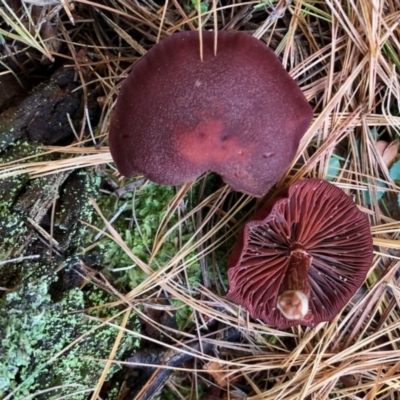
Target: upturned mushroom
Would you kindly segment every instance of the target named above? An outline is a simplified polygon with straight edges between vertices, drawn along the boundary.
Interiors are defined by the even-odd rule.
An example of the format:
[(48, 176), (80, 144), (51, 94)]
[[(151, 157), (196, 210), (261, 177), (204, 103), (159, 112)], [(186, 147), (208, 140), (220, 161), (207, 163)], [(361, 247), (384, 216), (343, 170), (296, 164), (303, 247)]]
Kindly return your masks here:
[(263, 43), (245, 32), (218, 32), (218, 51), (214, 55), (214, 32), (208, 31), (201, 32), (202, 38), (203, 60), (199, 54), (199, 31), (188, 31), (174, 34), (158, 43), (134, 65), (127, 79), (123, 82), (111, 121), (109, 141), (112, 156), (120, 173), (127, 177), (141, 174), (158, 184), (175, 185), (190, 182), (206, 171), (215, 171), (235, 190), (256, 196), (264, 194), (284, 173), (296, 153), (300, 139), (307, 129), (312, 118), (312, 110), (297, 84), (286, 71), (272, 50)]
[(246, 308), (252, 318), (258, 319), (281, 329), (296, 325), (314, 326), (320, 322), (332, 320), (347, 303), (363, 283), (371, 265), (373, 253), (372, 238), (368, 221), (364, 215), (344, 192), (332, 184), (318, 179), (309, 179), (300, 181), (283, 190), (272, 200), (266, 203), (244, 227), (234, 247), (228, 263), (229, 289), (227, 298)]

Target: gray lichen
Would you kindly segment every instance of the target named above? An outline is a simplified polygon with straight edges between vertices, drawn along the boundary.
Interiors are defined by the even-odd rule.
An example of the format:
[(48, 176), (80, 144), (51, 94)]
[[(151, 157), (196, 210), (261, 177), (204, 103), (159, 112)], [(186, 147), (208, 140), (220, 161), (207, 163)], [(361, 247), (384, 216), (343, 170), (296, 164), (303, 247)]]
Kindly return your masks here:
[[(95, 319), (89, 318), (90, 314), (83, 311), (88, 305), (92, 307), (111, 300), (111, 297), (99, 289), (89, 295), (78, 288), (66, 292), (60, 302), (54, 303), (49, 295), (49, 286), (55, 280), (44, 277), (22, 285), (18, 290), (7, 295), (0, 305), (0, 337), (2, 337), (2, 352), (0, 352), (0, 397), (10, 394), (16, 399), (21, 399), (40, 390), (62, 385), (61, 389), (50, 391), (40, 398), (50, 399), (60, 395), (73, 394), (74, 400), (85, 399), (87, 394), (77, 394), (78, 391), (89, 390), (95, 386), (104, 368), (104, 363), (93, 359), (107, 359), (118, 332), (116, 328), (104, 325)], [(124, 335), (115, 358), (120, 358), (125, 351), (133, 349), (139, 345), (138, 339), (131, 335)], [(137, 318), (132, 314), (128, 324), (130, 328), (137, 329)], [(118, 366), (114, 364), (110, 369), (109, 377), (117, 370)], [(109, 313), (101, 317), (110, 318), (117, 310)], [(122, 318), (117, 318), (113, 322), (118, 325)]]

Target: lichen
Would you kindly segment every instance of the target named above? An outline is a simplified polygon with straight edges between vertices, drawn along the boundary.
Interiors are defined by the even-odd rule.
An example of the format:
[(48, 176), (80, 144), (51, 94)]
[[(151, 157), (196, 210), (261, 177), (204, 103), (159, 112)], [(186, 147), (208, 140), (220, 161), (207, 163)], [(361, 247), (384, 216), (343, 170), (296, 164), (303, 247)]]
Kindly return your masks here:
[[(18, 290), (7, 295), (0, 305), (0, 336), (2, 340), (3, 350), (0, 354), (0, 397), (12, 393), (14, 399), (20, 399), (37, 391), (62, 385), (61, 389), (50, 390), (46, 395), (40, 395), (44, 399), (70, 394), (77, 400), (86, 398), (87, 394), (78, 394), (77, 391), (90, 390), (95, 386), (104, 368), (104, 363), (92, 359), (106, 359), (115, 341), (118, 330), (87, 317), (91, 314), (83, 311), (88, 306), (92, 307), (113, 300), (110, 296), (99, 289), (87, 292), (77, 288), (67, 291), (59, 302), (54, 303), (49, 293), (49, 286), (55, 280), (44, 276), (42, 278), (22, 285)], [(125, 351), (131, 351), (139, 345), (138, 339), (131, 335), (124, 335), (115, 358), (119, 360)], [(133, 313), (127, 325), (132, 329), (138, 329), (138, 323)], [(103, 318), (109, 318), (118, 311), (112, 308), (112, 312), (102, 315)], [(110, 369), (109, 376), (116, 372), (118, 366), (114, 364)], [(120, 323), (120, 318), (113, 320), (116, 324)], [(66, 347), (71, 345), (71, 348), (65, 351)], [(103, 313), (108, 309), (103, 308)]]

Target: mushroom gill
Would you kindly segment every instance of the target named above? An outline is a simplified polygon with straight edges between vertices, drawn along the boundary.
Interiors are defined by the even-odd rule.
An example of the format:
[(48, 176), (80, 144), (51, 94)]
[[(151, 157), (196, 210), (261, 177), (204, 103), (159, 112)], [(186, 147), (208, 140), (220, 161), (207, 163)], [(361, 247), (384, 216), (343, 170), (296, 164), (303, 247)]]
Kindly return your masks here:
[(245, 307), (253, 318), (258, 319), (282, 329), (295, 325), (315, 326), (319, 322), (332, 320), (346, 304), (362, 284), (371, 265), (373, 253), (372, 238), (368, 221), (364, 215), (344, 192), (332, 184), (318, 179), (310, 179), (300, 181), (280, 192), (276, 198), (266, 203), (244, 227), (235, 245), (228, 263), (229, 289), (227, 298)]

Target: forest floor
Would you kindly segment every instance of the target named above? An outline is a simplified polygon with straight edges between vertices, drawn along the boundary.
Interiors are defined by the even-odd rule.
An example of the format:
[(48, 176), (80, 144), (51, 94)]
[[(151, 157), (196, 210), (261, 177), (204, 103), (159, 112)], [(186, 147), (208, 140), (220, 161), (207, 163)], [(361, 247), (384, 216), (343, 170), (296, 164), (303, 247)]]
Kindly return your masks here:
[[(400, 291), (398, 270), (400, 257), (400, 166), (399, 143), (400, 119), (400, 0), (300, 0), (236, 1), (164, 0), (75, 0), (0, 0), (0, 294), (0, 399), (152, 399), (229, 400), (370, 399), (400, 399)], [(261, 199), (234, 192), (217, 174), (206, 173), (192, 183), (175, 187), (161, 186), (139, 177), (127, 179), (119, 176), (109, 151), (107, 137), (117, 95), (133, 64), (161, 40), (180, 30), (208, 29), (248, 32), (272, 48), (314, 109), (314, 119), (301, 142), (296, 157), (279, 182)], [(370, 222), (374, 246), (373, 262), (364, 284), (336, 318), (312, 328), (298, 326), (281, 331), (249, 316), (247, 311), (228, 300), (227, 260), (241, 226), (278, 190), (303, 178), (321, 178), (335, 185), (351, 197)]]

